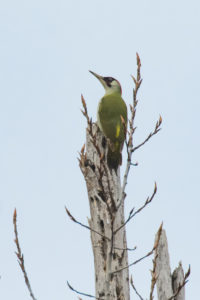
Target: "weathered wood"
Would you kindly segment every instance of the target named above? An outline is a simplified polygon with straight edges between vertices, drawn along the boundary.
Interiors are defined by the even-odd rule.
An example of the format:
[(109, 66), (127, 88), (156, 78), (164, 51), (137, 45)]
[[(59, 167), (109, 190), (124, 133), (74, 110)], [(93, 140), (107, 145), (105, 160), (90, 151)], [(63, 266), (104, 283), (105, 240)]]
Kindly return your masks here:
[(86, 153), (80, 162), (80, 166), (86, 182), (90, 207), (91, 218), (89, 220), (90, 227), (105, 236), (103, 237), (91, 231), (91, 238), (94, 257), (96, 297), (103, 300), (130, 300), (129, 289), (129, 271), (128, 269), (112, 274), (112, 272), (128, 265), (128, 258), (125, 226), (120, 230), (114, 236), (112, 232), (124, 223), (124, 202), (119, 206), (121, 195), (121, 189), (119, 168), (116, 174), (114, 170), (111, 171), (107, 168), (106, 157), (107, 148), (105, 139), (95, 123), (93, 124), (92, 129), (96, 137), (96, 142), (100, 150), (103, 163), (100, 163), (100, 157), (96, 148), (91, 140), (91, 137), (87, 130), (86, 143)]
[(184, 286), (190, 273), (190, 267), (188, 270), (185, 276), (184, 277), (184, 272), (181, 263), (179, 263), (179, 265), (174, 271), (172, 275), (171, 276), (170, 263), (168, 249), (167, 237), (166, 236), (165, 230), (162, 230), (162, 232), (160, 240), (157, 248), (155, 253), (156, 269), (156, 275), (157, 279), (156, 283), (157, 287), (158, 300), (185, 300), (185, 286)]
[(156, 265), (156, 270), (157, 282), (156, 280), (157, 290), (158, 300), (167, 300), (173, 295), (172, 284), (170, 262), (168, 250), (168, 245), (165, 230), (162, 230), (162, 232), (158, 246), (155, 253)]
[[(172, 275), (172, 283), (173, 291), (175, 294), (179, 286), (183, 283), (184, 279), (184, 273), (181, 262), (180, 261), (179, 265), (174, 271)], [(185, 300), (185, 286), (183, 286), (177, 296), (176, 296), (174, 300)]]

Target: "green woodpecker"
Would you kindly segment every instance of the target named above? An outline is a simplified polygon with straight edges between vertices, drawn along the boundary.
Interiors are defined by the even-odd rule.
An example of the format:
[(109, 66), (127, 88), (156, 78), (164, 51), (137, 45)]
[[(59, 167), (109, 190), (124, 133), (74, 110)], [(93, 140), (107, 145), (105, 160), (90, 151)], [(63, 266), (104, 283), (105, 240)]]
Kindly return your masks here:
[(97, 122), (100, 129), (108, 141), (108, 147), (107, 162), (110, 169), (115, 169), (116, 172), (118, 167), (122, 162), (122, 157), (121, 153), (126, 136), (127, 116), (127, 108), (125, 103), (121, 96), (122, 92), (120, 84), (117, 80), (111, 77), (103, 77), (91, 71), (90, 71), (101, 83), (105, 90), (105, 95), (101, 99), (98, 106), (97, 115)]

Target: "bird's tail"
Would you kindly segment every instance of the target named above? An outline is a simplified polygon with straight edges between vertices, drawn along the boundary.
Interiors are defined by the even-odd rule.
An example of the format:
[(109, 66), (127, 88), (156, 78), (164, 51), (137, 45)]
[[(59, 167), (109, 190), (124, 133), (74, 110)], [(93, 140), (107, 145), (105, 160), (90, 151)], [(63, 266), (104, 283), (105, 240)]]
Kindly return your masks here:
[(116, 173), (118, 168), (122, 163), (122, 155), (120, 149), (120, 147), (116, 147), (115, 149), (111, 149), (113, 148), (109, 146), (108, 149), (107, 158), (107, 162), (108, 166), (110, 169), (114, 169), (115, 171)]

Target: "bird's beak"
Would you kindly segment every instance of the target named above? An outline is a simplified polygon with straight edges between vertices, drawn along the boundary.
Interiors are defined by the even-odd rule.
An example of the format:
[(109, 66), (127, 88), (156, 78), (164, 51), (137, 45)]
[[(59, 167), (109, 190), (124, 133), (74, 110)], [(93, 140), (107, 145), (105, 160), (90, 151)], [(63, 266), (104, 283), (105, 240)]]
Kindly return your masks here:
[(100, 81), (104, 88), (106, 87), (106, 85), (103, 77), (94, 72), (89, 70), (90, 73), (92, 74)]

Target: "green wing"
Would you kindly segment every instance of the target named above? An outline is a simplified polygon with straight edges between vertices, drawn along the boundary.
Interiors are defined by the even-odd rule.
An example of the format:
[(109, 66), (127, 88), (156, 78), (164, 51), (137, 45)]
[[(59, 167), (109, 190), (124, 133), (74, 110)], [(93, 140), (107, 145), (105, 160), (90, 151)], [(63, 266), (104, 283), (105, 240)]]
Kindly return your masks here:
[(127, 108), (125, 103), (121, 96), (117, 94), (111, 94), (103, 97), (100, 102), (98, 110), (98, 119), (100, 127), (106, 137), (110, 139), (110, 140), (114, 146), (114, 147), (113, 151), (120, 151), (123, 145), (125, 139), (125, 135), (124, 126), (122, 122), (121, 117), (122, 116), (125, 122), (126, 125), (127, 123)]

